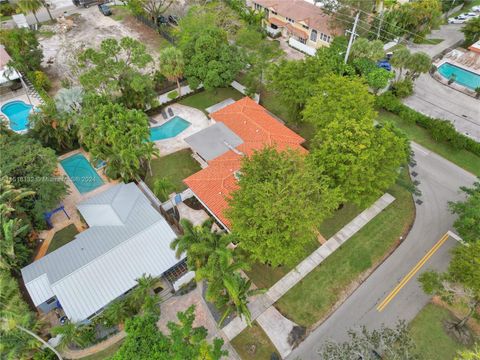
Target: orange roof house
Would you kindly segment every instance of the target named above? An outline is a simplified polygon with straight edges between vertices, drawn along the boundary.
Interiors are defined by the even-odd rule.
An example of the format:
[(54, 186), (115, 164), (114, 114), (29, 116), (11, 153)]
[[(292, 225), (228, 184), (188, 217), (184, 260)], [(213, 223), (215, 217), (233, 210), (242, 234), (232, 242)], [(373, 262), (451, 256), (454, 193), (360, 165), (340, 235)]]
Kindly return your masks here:
[(281, 123), (271, 115), (264, 108), (248, 97), (242, 99), (209, 115), (213, 120), (224, 125), (244, 142), (234, 147), (228, 144), (224, 153), (209, 161), (207, 167), (185, 179), (184, 183), (190, 188), (198, 199), (205, 205), (218, 221), (222, 223), (226, 228), (230, 228), (230, 222), (226, 217), (224, 213), (228, 206), (227, 199), (231, 192), (238, 188), (235, 172), (240, 169), (243, 156), (249, 156), (256, 150), (260, 150), (267, 146), (275, 146), (278, 150), (295, 149), (304, 152), (308, 152), (301, 145), (305, 140), (300, 136)]

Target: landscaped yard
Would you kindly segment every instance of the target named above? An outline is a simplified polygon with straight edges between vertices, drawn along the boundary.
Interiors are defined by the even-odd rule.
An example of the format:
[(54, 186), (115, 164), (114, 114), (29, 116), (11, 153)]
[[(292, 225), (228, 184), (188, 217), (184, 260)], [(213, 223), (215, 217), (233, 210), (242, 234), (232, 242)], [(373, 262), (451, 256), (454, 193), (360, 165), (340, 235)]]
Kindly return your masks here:
[(444, 321), (452, 317), (450, 311), (434, 304), (427, 304), (409, 325), (411, 335), (417, 345), (417, 349), (422, 360), (450, 360), (454, 358), (458, 350), (462, 350), (466, 347), (459, 343), (446, 333), (443, 326)]
[(209, 91), (201, 91), (193, 95), (186, 97), (178, 102), (184, 105), (193, 107), (201, 110), (205, 112), (205, 109), (220, 102), (229, 98), (231, 98), (234, 100), (238, 100), (244, 97), (244, 95), (231, 87), (226, 88), (219, 88), (215, 90)]
[(81, 358), (81, 360), (102, 360), (107, 359), (114, 355), (123, 343), (123, 340), (112, 345), (104, 350), (92, 355), (85, 357)]
[(449, 144), (445, 142), (440, 142), (433, 139), (430, 135), (428, 131), (412, 123), (407, 122), (396, 115), (385, 111), (379, 112), (379, 121), (390, 121), (405, 132), (410, 139), (431, 150), (450, 161), (478, 176), (480, 176), (480, 157), (468, 151), (455, 149)]
[(57, 249), (73, 240), (78, 233), (78, 232), (74, 224), (71, 224), (66, 227), (56, 232), (48, 248), (47, 253), (47, 254)]
[(270, 360), (272, 353), (276, 353), (276, 349), (258, 323), (254, 322), (251, 328), (247, 328), (230, 342), (240, 356), (242, 360)]
[(153, 160), (151, 164), (153, 176), (148, 173), (145, 180), (146, 184), (152, 189), (155, 181), (157, 179), (165, 177), (173, 184), (173, 191), (180, 192), (186, 189), (186, 185), (182, 181), (187, 177), (200, 170), (201, 168), (197, 161), (194, 160), (189, 149), (185, 149)]
[[(378, 215), (339, 249), (328, 258), (281, 298), (276, 304), (277, 308), (286, 316), (297, 323), (307, 327), (311, 326), (328, 314), (334, 304), (340, 300), (345, 290), (365, 272), (378, 262), (398, 243), (399, 239), (410, 227), (414, 220), (415, 210), (413, 200), (410, 192), (402, 186), (396, 184), (387, 191), (397, 199), (392, 204)], [(402, 172), (403, 181), (409, 181), (407, 169)]]

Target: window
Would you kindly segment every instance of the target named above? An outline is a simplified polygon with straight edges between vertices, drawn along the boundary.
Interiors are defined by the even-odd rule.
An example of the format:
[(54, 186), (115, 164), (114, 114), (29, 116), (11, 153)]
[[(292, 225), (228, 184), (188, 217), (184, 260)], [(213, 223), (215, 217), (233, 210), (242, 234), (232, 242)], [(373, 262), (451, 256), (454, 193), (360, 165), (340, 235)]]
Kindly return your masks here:
[(262, 6), (256, 3), (255, 4), (255, 10), (261, 11), (262, 10)]
[(273, 11), (271, 11), (273, 15), (277, 15), (277, 12), (272, 10)]
[(302, 24), (302, 26), (303, 28), (308, 30), (309, 28), (309, 26)]
[(286, 17), (286, 20), (291, 23), (295, 23), (295, 21), (293, 19)]
[(302, 43), (302, 44), (306, 44), (306, 39), (302, 38), (298, 38), (298, 41)]
[(311, 32), (310, 39), (311, 41), (316, 42), (317, 40), (317, 32), (316, 30), (312, 30)]

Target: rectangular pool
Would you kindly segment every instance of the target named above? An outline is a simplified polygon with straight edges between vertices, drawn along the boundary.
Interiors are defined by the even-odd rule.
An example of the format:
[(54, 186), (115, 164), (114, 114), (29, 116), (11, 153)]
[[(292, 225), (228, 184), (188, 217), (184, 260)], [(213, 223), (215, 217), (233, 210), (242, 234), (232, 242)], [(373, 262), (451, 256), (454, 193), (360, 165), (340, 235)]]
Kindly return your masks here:
[(104, 183), (100, 176), (97, 173), (85, 156), (82, 154), (75, 154), (59, 162), (78, 190), (81, 194), (86, 193), (95, 189), (102, 185)]
[(156, 141), (170, 138), (175, 137), (191, 125), (189, 122), (178, 116), (176, 116), (171, 119), (165, 123), (160, 126), (150, 128), (150, 141)]
[(455, 75), (455, 82), (472, 90), (475, 90), (475, 88), (480, 87), (480, 75), (477, 74), (459, 67), (447, 62), (438, 67), (438, 72), (449, 81), (452, 75)]

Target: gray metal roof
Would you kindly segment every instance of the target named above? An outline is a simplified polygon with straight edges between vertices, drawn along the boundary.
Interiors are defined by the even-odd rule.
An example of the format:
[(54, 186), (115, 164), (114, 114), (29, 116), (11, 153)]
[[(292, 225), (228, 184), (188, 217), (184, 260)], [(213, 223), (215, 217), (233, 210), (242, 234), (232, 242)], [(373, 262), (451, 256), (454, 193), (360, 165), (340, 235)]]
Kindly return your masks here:
[(22, 269), (22, 276), (34, 304), (38, 305), (56, 295), (69, 318), (74, 321), (82, 321), (136, 285), (136, 280), (144, 274), (158, 276), (179, 262), (169, 245), (176, 235), (165, 220), (151, 205), (149, 201), (134, 183), (117, 185), (94, 197), (78, 205), (78, 209), (91, 227), (77, 235), (74, 240)]
[(209, 161), (242, 144), (243, 140), (232, 131), (223, 123), (219, 122), (184, 139), (194, 151), (198, 153), (204, 160)]

